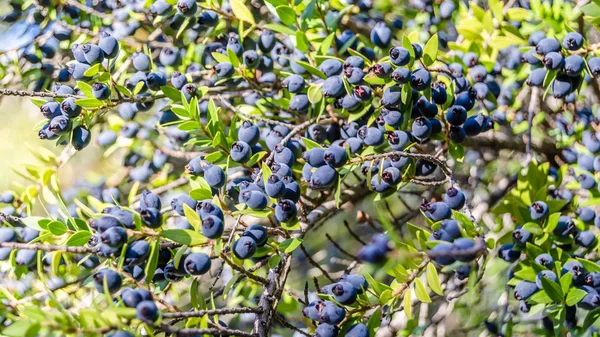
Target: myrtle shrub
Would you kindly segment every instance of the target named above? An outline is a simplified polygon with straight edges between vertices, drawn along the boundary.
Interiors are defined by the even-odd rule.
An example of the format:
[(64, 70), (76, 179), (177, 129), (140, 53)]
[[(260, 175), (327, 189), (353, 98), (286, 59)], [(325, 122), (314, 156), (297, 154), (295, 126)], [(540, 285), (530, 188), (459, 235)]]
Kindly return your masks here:
[[(0, 96), (26, 96), (42, 113), (35, 128), (39, 137), (55, 144), (58, 150), (31, 149), (39, 163), (15, 168), (26, 183), (1, 194), (0, 261), (0, 334), (4, 336), (353, 336), (594, 336), (600, 312), (599, 214), (600, 130), (600, 58), (600, 2), (551, 0), (466, 2), (449, 0), (374, 1), (368, 0), (145, 0), (11, 0), (2, 21), (9, 29), (25, 25), (28, 36), (0, 53)], [(85, 156), (92, 141), (109, 157), (119, 157), (123, 167), (100, 183), (84, 180), (68, 187), (59, 181), (60, 168), (74, 156)], [(77, 172), (82, 180), (98, 172)]]

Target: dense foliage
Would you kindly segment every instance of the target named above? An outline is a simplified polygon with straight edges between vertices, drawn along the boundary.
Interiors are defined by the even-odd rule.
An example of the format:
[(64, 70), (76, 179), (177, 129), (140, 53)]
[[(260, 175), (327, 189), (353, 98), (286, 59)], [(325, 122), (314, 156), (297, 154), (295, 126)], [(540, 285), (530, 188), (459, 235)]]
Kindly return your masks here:
[[(41, 148), (32, 150), (39, 162), (16, 169), (28, 182), (2, 194), (0, 238), (0, 334), (7, 336), (338, 336), (551, 335), (592, 336), (600, 314), (599, 216), (594, 208), (600, 203), (600, 113), (594, 113), (600, 102), (600, 32), (600, 2), (554, 0), (462, 2), (444, 1), (298, 0), (144, 0), (13, 0), (2, 21), (10, 26), (27, 25), (30, 37), (0, 54), (0, 96), (25, 96), (42, 112), (35, 132), (61, 149), (61, 155)], [(59, 169), (74, 156), (85, 156), (91, 141), (104, 149), (104, 156), (121, 156), (123, 170), (101, 180), (82, 180), (71, 187), (60, 184)]]

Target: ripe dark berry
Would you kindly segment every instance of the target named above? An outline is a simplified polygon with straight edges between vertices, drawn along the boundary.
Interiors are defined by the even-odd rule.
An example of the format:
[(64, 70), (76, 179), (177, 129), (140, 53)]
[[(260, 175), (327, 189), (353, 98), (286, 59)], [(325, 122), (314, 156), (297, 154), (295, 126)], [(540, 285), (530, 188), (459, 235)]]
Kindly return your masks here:
[(262, 210), (267, 206), (268, 202), (267, 198), (262, 192), (254, 190), (245, 190), (240, 193), (239, 201), (252, 209), (258, 210)]
[(546, 203), (541, 201), (538, 201), (533, 203), (530, 207), (529, 212), (530, 210), (530, 215), (533, 221), (536, 221), (545, 219), (549, 214), (549, 209)]
[(329, 165), (335, 168), (338, 168), (344, 166), (348, 159), (347, 153), (345, 149), (339, 146), (331, 146), (323, 153), (323, 160)]
[[(305, 94), (296, 94), (290, 99), (289, 106), (290, 111), (302, 114), (306, 114), (307, 113), (310, 106), (310, 102), (307, 95)], [(343, 85), (342, 88), (343, 90)]]
[(260, 225), (253, 225), (249, 227), (244, 231), (243, 236), (248, 236), (254, 239), (256, 243), (257, 247), (261, 247), (265, 245), (266, 244), (268, 239), (267, 232), (266, 228)]
[(257, 248), (256, 243), (254, 239), (248, 236), (243, 236), (233, 243), (232, 250), (235, 256), (240, 259), (246, 259), (252, 257), (255, 253)]
[(320, 323), (315, 330), (314, 337), (337, 337), (338, 335), (338, 328), (337, 326), (325, 323)]
[(93, 65), (98, 63), (102, 63), (104, 59), (104, 54), (101, 48), (96, 45), (92, 44), (86, 44), (82, 46), (81, 47), (81, 51), (82, 49), (86, 61), (88, 64)]
[(431, 75), (427, 70), (420, 68), (415, 70), (414, 70), (411, 75), (411, 84), (412, 88), (418, 91), (422, 91), (427, 89), (430, 87), (432, 79), (431, 80)]
[(151, 63), (150, 57), (144, 53), (138, 52), (137, 52), (132, 55), (132, 61), (134, 68), (138, 71), (147, 71), (150, 69)]
[(110, 88), (106, 85), (102, 83), (94, 83), (92, 86), (92, 92), (95, 98), (100, 100), (104, 100), (110, 98), (110, 94), (111, 94)]
[(464, 194), (461, 190), (452, 187), (447, 190), (445, 195), (443, 196), (444, 198), (444, 202), (451, 208), (455, 210), (461, 210), (464, 205), (466, 200)]
[(72, 125), (70, 119), (62, 115), (58, 115), (60, 116), (53, 117), (49, 124), (48, 130), (58, 135), (63, 135), (68, 133), (71, 129)]
[(288, 222), (296, 218), (297, 212), (296, 204), (292, 201), (287, 199), (282, 199), (276, 204), (275, 209), (275, 215), (276, 219), (280, 222)]
[(513, 249), (514, 248), (514, 244), (504, 244), (499, 248), (498, 252), (498, 256), (507, 262), (513, 262), (517, 260), (520, 257), (521, 253), (519, 250)]
[(410, 57), (411, 57), (409, 52), (406, 48), (400, 47), (394, 47), (390, 49), (389, 54), (391, 62), (395, 65), (401, 67), (407, 65), (410, 61)]
[(189, 17), (193, 17), (196, 12), (198, 8), (197, 4), (196, 4), (195, 0), (180, 0), (177, 2), (177, 6), (178, 12), (184, 16)]
[(61, 113), (61, 106), (58, 102), (52, 101), (45, 103), (40, 107), (40, 110), (45, 118), (49, 119), (53, 119), (55, 117), (59, 116)]
[(147, 208), (145, 209), (140, 211), (140, 215), (142, 220), (143, 225), (144, 225), (151, 228), (157, 228), (161, 226), (162, 224), (162, 214), (159, 209), (153, 208)]
[(317, 168), (312, 174), (309, 186), (311, 189), (320, 190), (328, 189), (333, 186), (338, 177), (338, 173), (335, 169), (328, 165), (324, 165)]
[(433, 258), (434, 262), (442, 266), (449, 265), (455, 262), (455, 259), (451, 256), (452, 246), (450, 243), (441, 242), (431, 249), (431, 253), (435, 254)]
[(571, 32), (567, 33), (563, 40), (563, 46), (567, 49), (573, 51), (580, 49), (583, 46), (584, 40), (583, 36), (580, 33), (576, 32)]
[(211, 187), (215, 188), (219, 188), (224, 186), (226, 178), (225, 177), (225, 173), (222, 168), (216, 165), (210, 165), (205, 168), (204, 173), (204, 177), (207, 182)]
[(202, 224), (201, 231), (203, 235), (207, 237), (212, 239), (216, 239), (220, 238), (224, 230), (224, 225), (222, 219), (217, 216), (213, 215), (207, 215), (202, 218)]
[(146, 259), (150, 253), (150, 246), (147, 241), (143, 240), (137, 240), (129, 245), (126, 250), (125, 257), (125, 265), (139, 265), (145, 262)]
[(545, 55), (542, 62), (543, 62), (544, 66), (549, 70), (556, 70), (561, 69), (563, 68), (565, 64), (565, 60), (563, 56), (559, 53), (557, 52), (552, 52), (545, 54)]
[(371, 41), (374, 45), (378, 47), (383, 48), (387, 47), (391, 41), (392, 36), (392, 32), (390, 28), (386, 26), (385, 22), (378, 22), (372, 30), (370, 36)]
[(126, 242), (128, 237), (125, 228), (116, 226), (118, 227), (110, 227), (100, 235), (101, 241), (108, 246), (117, 248), (122, 246)]
[(543, 289), (542, 278), (546, 278), (549, 279), (554, 282), (558, 282), (558, 278), (556, 274), (553, 272), (549, 270), (543, 270), (536, 275), (536, 280), (535, 282), (538, 288), (538, 289), (542, 290)]
[(111, 35), (107, 32), (104, 31), (100, 33), (100, 39), (98, 43), (98, 47), (103, 51), (104, 57), (111, 59), (117, 56), (119, 52), (119, 44), (116, 38)]
[(232, 145), (230, 153), (231, 159), (236, 162), (243, 163), (247, 162), (250, 158), (252, 154), (252, 150), (248, 144), (242, 141), (237, 141), (232, 144)]
[(62, 101), (60, 105), (60, 109), (63, 115), (64, 115), (70, 118), (74, 118), (80, 115), (81, 111), (81, 106), (76, 105), (75, 103), (75, 99), (71, 97), (69, 97)]
[(257, 44), (260, 49), (263, 53), (267, 53), (271, 51), (274, 48), (277, 41), (275, 36), (273, 32), (269, 30), (265, 29), (261, 32), (261, 33), (257, 42)]
[(271, 175), (267, 180), (265, 184), (265, 191), (270, 197), (277, 198), (282, 197), (285, 191), (285, 185), (283, 181), (276, 175)]
[(188, 255), (183, 262), (184, 267), (186, 272), (191, 275), (202, 275), (209, 271), (211, 266), (211, 261), (209, 256), (203, 253), (193, 253)]
[(152, 301), (142, 301), (137, 305), (136, 310), (136, 318), (137, 318), (145, 322), (151, 323), (157, 320), (159, 315), (157, 305)]
[(412, 135), (417, 138), (422, 139), (426, 139), (431, 133), (432, 127), (430, 122), (427, 118), (421, 117), (417, 117), (413, 122), (411, 129)]
[(513, 242), (517, 245), (524, 245), (529, 241), (533, 238), (532, 237), (531, 233), (524, 229), (519, 226), (512, 232)]
[(525, 281), (521, 281), (515, 288), (514, 293), (514, 297), (518, 300), (525, 300), (532, 296), (538, 289), (536, 285), (536, 283)]
[(122, 284), (122, 279), (121, 275), (114, 271), (110, 269), (103, 269), (93, 275), (94, 286), (98, 292), (104, 293), (104, 285), (106, 284), (107, 288), (110, 293), (113, 293), (119, 290)]

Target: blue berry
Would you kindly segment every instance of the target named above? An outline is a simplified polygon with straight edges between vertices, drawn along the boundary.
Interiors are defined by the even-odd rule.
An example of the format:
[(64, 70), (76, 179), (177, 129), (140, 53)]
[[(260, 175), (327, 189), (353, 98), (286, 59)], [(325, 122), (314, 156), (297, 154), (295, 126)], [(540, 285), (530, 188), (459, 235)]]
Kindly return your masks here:
[(254, 190), (246, 190), (240, 193), (240, 202), (246, 204), (249, 208), (257, 210), (261, 210), (265, 208), (268, 204), (268, 200), (266, 196), (262, 192)]
[(240, 259), (246, 259), (251, 257), (255, 254), (257, 246), (255, 240), (248, 236), (243, 236), (233, 243), (232, 250), (235, 256)]
[(287, 199), (282, 199), (276, 204), (275, 209), (275, 215), (276, 219), (280, 222), (288, 222), (296, 218), (297, 212), (296, 204), (292, 201)]
[(525, 300), (532, 296), (534, 293), (538, 291), (538, 289), (536, 285), (536, 283), (526, 281), (522, 281), (516, 285), (514, 292), (514, 297), (518, 300)]
[(113, 293), (119, 290), (122, 284), (122, 279), (121, 275), (114, 271), (110, 269), (103, 269), (93, 275), (94, 286), (98, 292), (104, 293), (104, 283), (107, 287), (109, 292)]
[(323, 190), (328, 189), (333, 186), (338, 177), (338, 173), (335, 169), (328, 165), (324, 165), (317, 168), (312, 174), (309, 186), (311, 189), (318, 190)]
[(553, 272), (549, 270), (543, 270), (536, 275), (536, 280), (535, 282), (538, 288), (538, 289), (542, 290), (543, 289), (542, 278), (546, 278), (552, 280), (550, 281), (558, 282), (558, 278), (556, 274)]
[(119, 52), (119, 44), (116, 38), (111, 35), (107, 32), (104, 31), (100, 33), (100, 39), (98, 43), (98, 47), (103, 51), (104, 57), (111, 59), (117, 56)]
[(188, 255), (183, 262), (184, 267), (186, 272), (191, 275), (202, 275), (209, 271), (211, 266), (211, 260), (209, 256), (203, 253), (193, 253)]
[(386, 26), (385, 22), (378, 22), (375, 26), (371, 31), (370, 38), (372, 43), (376, 46), (382, 48), (386, 48), (390, 44), (392, 36), (392, 32), (390, 28)]
[(138, 304), (136, 308), (136, 318), (137, 318), (145, 322), (151, 323), (157, 320), (159, 315), (157, 305), (152, 301), (147, 301), (143, 301)]
[(222, 168), (216, 165), (211, 164), (205, 168), (204, 177), (207, 182), (211, 187), (215, 188), (219, 188), (223, 186), (226, 182), (225, 173)]
[(71, 144), (74, 146), (72, 147), (78, 151), (79, 151), (86, 147), (90, 144), (91, 138), (91, 134), (89, 130), (84, 126), (83, 125), (79, 125), (73, 129), (73, 133), (71, 139)]
[(104, 54), (101, 48), (96, 45), (92, 44), (86, 44), (82, 46), (81, 47), (81, 51), (82, 49), (86, 61), (88, 64), (93, 65), (98, 63), (102, 63), (104, 59)]
[(410, 62), (410, 57), (411, 57), (409, 52), (406, 48), (400, 47), (394, 47), (390, 49), (389, 53), (390, 59), (393, 64), (397, 66), (402, 67), (406, 65)]
[(201, 233), (205, 236), (212, 239), (216, 239), (220, 238), (223, 233), (224, 229), (224, 224), (222, 219), (217, 216), (211, 215), (207, 215), (202, 218), (202, 222)]

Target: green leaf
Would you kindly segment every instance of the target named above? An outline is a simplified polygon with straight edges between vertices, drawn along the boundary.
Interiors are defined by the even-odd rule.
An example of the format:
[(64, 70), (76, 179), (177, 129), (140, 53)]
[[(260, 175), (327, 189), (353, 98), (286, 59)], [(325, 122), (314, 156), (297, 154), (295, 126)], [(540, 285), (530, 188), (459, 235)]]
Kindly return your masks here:
[(92, 235), (92, 233), (88, 231), (79, 231), (74, 234), (67, 240), (65, 244), (68, 246), (84, 246), (88, 242)]
[(535, 235), (542, 235), (543, 233), (543, 229), (537, 224), (533, 222), (529, 222), (525, 224), (524, 224), (522, 228)]
[(302, 67), (308, 72), (313, 75), (319, 77), (326, 80), (327, 76), (325, 74), (318, 69), (303, 61), (294, 59), (292, 58), (286, 58), (296, 63)]
[(571, 273), (565, 273), (560, 279), (560, 283), (563, 293), (566, 293), (571, 285), (572, 284), (573, 274)]
[(92, 86), (86, 83), (81, 81), (77, 81), (77, 86), (85, 96), (86, 97), (94, 98), (94, 91), (92, 88)]
[(434, 34), (429, 40), (426, 44), (426, 45), (423, 51), (423, 61), (426, 66), (431, 66), (435, 61), (437, 57), (438, 47), (438, 34)]
[(243, 21), (250, 23), (254, 25), (255, 21), (253, 16), (251, 12), (245, 4), (240, 0), (230, 0), (231, 9), (232, 9), (234, 16)]
[(439, 276), (435, 267), (432, 263), (428, 263), (426, 272), (427, 282), (430, 288), (437, 294), (441, 296), (443, 296), (443, 291), (440, 283)]
[(547, 233), (552, 233), (556, 227), (559, 221), (561, 214), (560, 212), (556, 212), (551, 214), (546, 222), (545, 226), (544, 227), (544, 231)]
[(59, 221), (51, 221), (51, 222), (47, 224), (47, 229), (53, 234), (58, 236), (62, 235), (66, 233), (66, 225), (63, 223)]
[[(212, 199), (212, 191), (206, 189), (198, 188), (200, 189), (195, 189), (191, 191), (190, 190), (190, 195), (193, 199), (198, 200)], [(184, 204), (184, 210), (187, 205)], [(193, 213), (196, 214), (196, 212), (192, 210)], [(187, 207), (191, 210), (189, 206)]]
[(219, 63), (230, 63), (228, 56), (218, 52), (212, 52), (211, 54), (214, 59)]
[(150, 284), (153, 277), (150, 275), (154, 275), (156, 269), (158, 265), (159, 260), (160, 244), (160, 239), (155, 239), (152, 244), (150, 253), (144, 271), (146, 276), (149, 276), (145, 278), (145, 284)]
[(410, 288), (409, 288), (404, 291), (403, 305), (405, 314), (410, 320), (412, 317), (412, 292)]
[(277, 6), (276, 9), (277, 14), (279, 18), (283, 23), (288, 25), (292, 25), (296, 23), (296, 14), (294, 10), (295, 9), (293, 9), (287, 5), (283, 5), (281, 6)]
[(415, 284), (415, 293), (418, 299), (423, 303), (431, 303), (431, 299), (423, 283), (420, 278), (416, 278), (414, 282)]
[(294, 35), (295, 33), (295, 29), (290, 28), (290, 27), (279, 24), (276, 24), (271, 23), (264, 25), (264, 28), (283, 34), (288, 35)]
[(317, 148), (321, 148), (323, 147), (319, 144), (309, 139), (302, 137), (302, 141), (306, 147), (307, 151), (313, 148), (319, 147)]
[(379, 306), (373, 313), (369, 319), (367, 325), (367, 327), (369, 331), (369, 336), (375, 336), (375, 331), (381, 324), (381, 306)]
[(100, 67), (101, 65), (102, 64), (98, 63), (92, 66), (84, 72), (84, 74), (86, 77), (90, 77), (94, 76), (99, 73)]
[[(192, 227), (196, 230), (200, 230), (202, 222), (198, 214), (198, 213), (189, 206), (186, 204), (183, 205), (184, 210), (184, 214), (186, 218)], [(201, 191), (204, 189), (196, 189), (191, 192), (190, 192), (190, 196), (196, 200), (200, 200), (212, 198), (212, 194), (209, 198), (196, 198), (194, 197), (196, 196), (192, 195), (192, 192), (197, 191)]]
[(542, 277), (541, 280), (543, 288), (551, 299), (556, 302), (560, 303), (563, 301), (564, 295), (560, 286), (560, 285), (553, 281), (545, 277)]
[(160, 235), (163, 237), (178, 243), (184, 244), (189, 246), (193, 246), (201, 244), (206, 242), (206, 238), (200, 234), (192, 230), (176, 229), (168, 229), (160, 232)]
[(320, 54), (322, 55), (326, 55), (331, 47), (333, 43), (335, 37), (335, 33), (332, 33), (324, 39), (319, 47)]
[(238, 67), (240, 63), (238, 58), (236, 54), (234, 53), (232, 49), (227, 48), (227, 54), (229, 62), (231, 63), (234, 68), (236, 68)]
[(310, 102), (314, 104), (318, 103), (323, 97), (323, 95), (321, 85), (310, 85), (307, 91), (307, 95)]
[(566, 302), (567, 306), (572, 306), (576, 304), (582, 300), (587, 294), (587, 292), (581, 289), (575, 288), (571, 288), (567, 295)]
[(78, 99), (74, 101), (75, 104), (84, 108), (96, 108), (104, 106), (103, 102), (95, 98), (86, 98), (84, 99)]
[(297, 248), (298, 248), (303, 241), (300, 239), (295, 238), (291, 238), (284, 241), (279, 245), (279, 250), (284, 252), (284, 253), (288, 254), (292, 252)]
[(31, 217), (27, 217), (23, 219), (21, 219), (21, 222), (27, 226), (37, 230), (40, 231), (42, 231), (42, 229), (38, 223), (41, 219), (42, 220), (44, 219), (41, 217), (33, 216)]
[(164, 94), (173, 101), (175, 102), (179, 102), (181, 99), (181, 91), (173, 87), (169, 86), (161, 86), (161, 89)]
[(461, 144), (453, 142), (450, 142), (449, 147), (449, 152), (451, 156), (459, 162), (463, 162), (464, 156), (465, 153), (464, 148)]
[(2, 330), (2, 334), (9, 337), (33, 337), (37, 335), (41, 328), (40, 323), (32, 319), (18, 319), (8, 326)]
[(297, 49), (303, 52), (308, 52), (309, 50), (309, 42), (307, 38), (305, 33), (302, 31), (298, 30), (295, 37), (296, 39), (296, 45)]
[(42, 99), (34, 98), (30, 98), (30, 101), (38, 107), (40, 107), (47, 102), (46, 100)]

